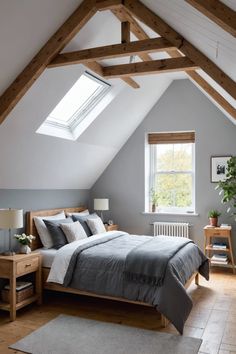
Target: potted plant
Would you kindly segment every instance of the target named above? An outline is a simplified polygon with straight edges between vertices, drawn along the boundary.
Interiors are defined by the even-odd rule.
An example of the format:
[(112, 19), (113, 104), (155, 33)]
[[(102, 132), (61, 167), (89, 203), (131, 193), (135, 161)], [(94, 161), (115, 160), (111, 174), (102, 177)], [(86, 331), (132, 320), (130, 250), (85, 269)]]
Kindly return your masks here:
[(232, 217), (233, 216), (236, 222), (236, 157), (231, 157), (227, 162), (227, 169), (226, 178), (224, 181), (220, 181), (217, 186), (216, 189), (220, 188), (220, 193), (218, 194), (222, 195), (223, 193), (223, 197), (221, 201), (223, 203), (229, 203), (229, 205), (227, 211), (229, 214), (230, 212)]
[(218, 223), (218, 217), (222, 214), (216, 210), (212, 209), (213, 210), (210, 210), (208, 214), (209, 222), (211, 226), (217, 227)]
[(156, 212), (156, 209), (158, 205), (158, 194), (153, 187), (151, 190), (151, 210), (152, 212)]
[(13, 236), (16, 238), (20, 245), (20, 253), (26, 254), (31, 253), (31, 250), (30, 245), (35, 238), (36, 237), (31, 235), (27, 235), (24, 233), (20, 235), (17, 234)]

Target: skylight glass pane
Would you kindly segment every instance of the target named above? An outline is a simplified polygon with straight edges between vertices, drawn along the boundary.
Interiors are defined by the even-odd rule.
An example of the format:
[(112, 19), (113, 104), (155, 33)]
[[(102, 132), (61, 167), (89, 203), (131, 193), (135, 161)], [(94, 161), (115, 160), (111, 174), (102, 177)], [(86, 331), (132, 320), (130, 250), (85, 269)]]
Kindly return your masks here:
[(76, 112), (81, 109), (81, 108), (92, 96), (96, 94), (96, 91), (99, 91), (103, 86), (102, 81), (100, 82), (91, 76), (91, 78), (87, 75), (83, 74), (77, 81), (62, 99), (59, 103), (51, 113), (47, 119), (51, 120), (56, 121), (67, 123)]

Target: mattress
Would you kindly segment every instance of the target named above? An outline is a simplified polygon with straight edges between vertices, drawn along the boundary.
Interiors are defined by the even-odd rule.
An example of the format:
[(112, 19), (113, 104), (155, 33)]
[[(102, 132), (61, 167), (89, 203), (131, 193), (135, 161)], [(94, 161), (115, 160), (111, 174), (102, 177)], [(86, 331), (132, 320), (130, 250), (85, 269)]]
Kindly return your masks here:
[(36, 250), (41, 253), (42, 257), (42, 266), (47, 268), (51, 268), (52, 264), (53, 261), (56, 254), (58, 250), (54, 249), (51, 249), (41, 248)]

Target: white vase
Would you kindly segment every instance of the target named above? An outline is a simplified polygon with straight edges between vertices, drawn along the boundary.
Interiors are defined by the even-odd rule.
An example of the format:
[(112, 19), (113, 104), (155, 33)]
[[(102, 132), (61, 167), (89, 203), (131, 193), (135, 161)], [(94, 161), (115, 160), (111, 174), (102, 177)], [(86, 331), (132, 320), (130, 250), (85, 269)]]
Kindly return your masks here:
[(20, 244), (20, 248), (19, 252), (22, 254), (27, 254), (31, 253), (31, 249), (28, 245), (24, 245)]

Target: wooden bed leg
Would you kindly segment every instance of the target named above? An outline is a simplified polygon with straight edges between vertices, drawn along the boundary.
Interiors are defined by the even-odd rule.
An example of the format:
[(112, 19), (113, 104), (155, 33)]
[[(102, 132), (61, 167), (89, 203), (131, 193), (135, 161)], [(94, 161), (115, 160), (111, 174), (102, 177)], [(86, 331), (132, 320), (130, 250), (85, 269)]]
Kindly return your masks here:
[(198, 285), (199, 285), (199, 273), (197, 273), (195, 277), (195, 284)]
[(167, 318), (163, 315), (161, 313), (161, 327), (166, 328), (169, 322)]

